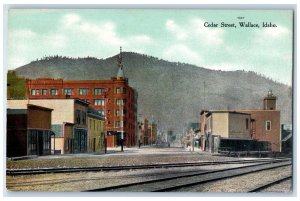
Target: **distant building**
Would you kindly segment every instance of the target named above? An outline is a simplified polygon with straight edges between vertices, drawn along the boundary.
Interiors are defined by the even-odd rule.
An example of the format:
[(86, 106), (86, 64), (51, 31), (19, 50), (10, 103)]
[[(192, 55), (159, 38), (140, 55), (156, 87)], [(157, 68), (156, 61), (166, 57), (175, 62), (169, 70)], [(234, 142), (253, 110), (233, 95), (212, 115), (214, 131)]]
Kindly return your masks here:
[(82, 153), (87, 152), (87, 117), (88, 103), (78, 99), (36, 99), (32, 100), (7, 100), (7, 108), (18, 108), (23, 106), (27, 104), (31, 104), (36, 105), (43, 107), (48, 107), (52, 109), (51, 120), (52, 118), (51, 128), (55, 135), (52, 139), (51, 148), (54, 152), (63, 154), (70, 153)]
[(104, 117), (97, 112), (93, 109), (92, 108), (88, 108), (88, 152), (96, 152), (103, 151), (105, 147), (104, 142), (105, 135), (104, 126)]
[(52, 109), (48, 108), (42, 107), (26, 102), (22, 105), (7, 104), (7, 157), (12, 157), (32, 155), (51, 155), (51, 135), (53, 134), (51, 130), (51, 115)]
[(250, 139), (260, 141), (266, 141), (271, 143), (271, 150), (277, 152), (281, 152), (280, 125), (280, 111), (276, 109), (276, 98), (270, 90), (266, 96), (263, 101), (264, 105), (263, 110), (257, 109), (247, 110), (225, 111), (201, 111), (200, 116), (201, 143), (201, 147), (203, 150), (212, 149), (213, 143), (208, 139), (214, 136), (218, 136), (222, 138), (235, 139)]
[(139, 142), (144, 145), (146, 145), (155, 144), (157, 140), (157, 124), (149, 122), (150, 121), (146, 118), (143, 118), (138, 121), (138, 126), (137, 131), (139, 135)]
[(89, 103), (90, 107), (96, 110), (101, 115), (105, 116), (105, 129), (108, 135), (107, 138), (108, 147), (113, 147), (120, 144), (122, 137), (125, 141), (125, 145), (128, 147), (134, 146), (136, 142), (136, 129), (137, 95), (135, 90), (128, 85), (128, 78), (124, 77), (123, 67), (120, 62), (120, 58), (118, 58), (118, 62), (119, 69), (116, 77), (112, 77), (111, 80), (69, 80), (57, 79), (41, 78), (33, 80), (26, 80), (26, 97), (29, 99), (63, 99), (76, 98), (81, 99)]
[(157, 140), (157, 123), (156, 125), (153, 121), (150, 125), (150, 140), (151, 144), (155, 144)]
[(192, 122), (188, 124), (188, 128), (191, 128), (195, 131), (200, 129), (200, 124), (197, 122)]
[(138, 130), (140, 138), (139, 139), (140, 143), (144, 145), (149, 145), (150, 143), (150, 135), (149, 131), (150, 131), (148, 124), (148, 120), (147, 118), (143, 118), (143, 120), (138, 122)]

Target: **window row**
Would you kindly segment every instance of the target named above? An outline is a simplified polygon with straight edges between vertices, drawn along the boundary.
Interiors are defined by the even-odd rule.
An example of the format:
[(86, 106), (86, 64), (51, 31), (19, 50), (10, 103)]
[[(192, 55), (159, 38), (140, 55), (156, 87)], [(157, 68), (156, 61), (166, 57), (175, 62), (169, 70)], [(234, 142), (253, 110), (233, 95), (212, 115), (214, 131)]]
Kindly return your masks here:
[[(35, 96), (36, 95), (47, 95), (48, 91), (48, 89), (31, 89), (31, 95)], [(74, 89), (70, 88), (64, 88), (66, 89), (62, 89), (62, 94), (65, 95), (74, 95)], [(89, 93), (89, 89), (87, 88), (81, 88), (79, 89), (78, 90), (78, 95), (88, 95)], [(94, 88), (93, 90), (93, 94), (95, 95), (99, 95), (103, 94), (104, 90), (103, 88)], [(58, 95), (58, 89), (49, 89), (49, 95)]]
[(102, 125), (101, 121), (93, 119), (89, 119), (89, 129), (96, 131), (97, 130), (101, 130), (102, 129), (103, 131), (103, 123)]

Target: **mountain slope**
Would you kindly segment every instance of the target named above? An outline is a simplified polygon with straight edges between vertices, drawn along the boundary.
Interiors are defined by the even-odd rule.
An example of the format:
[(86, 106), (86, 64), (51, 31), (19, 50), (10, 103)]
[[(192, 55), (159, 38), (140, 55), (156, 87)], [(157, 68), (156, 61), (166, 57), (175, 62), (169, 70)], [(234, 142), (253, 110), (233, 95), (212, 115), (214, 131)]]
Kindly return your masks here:
[[(182, 133), (183, 127), (185, 127), (191, 122), (198, 122), (200, 109), (241, 109), (262, 108), (263, 98), (267, 93), (270, 88), (278, 98), (277, 108), (281, 110), (281, 123), (291, 123), (291, 87), (273, 81), (264, 77), (260, 76), (253, 72), (235, 71), (227, 72), (210, 70), (192, 65), (167, 61), (148, 56), (135, 53), (125, 52), (123, 55), (123, 61), (125, 76), (129, 78), (129, 85), (136, 89), (138, 93), (138, 115), (146, 116), (151, 120), (152, 114), (155, 121), (159, 120), (159, 127), (165, 131), (172, 129), (177, 133)], [(106, 59), (86, 58), (71, 59), (56, 56), (38, 61), (35, 61), (16, 69), (17, 75), (29, 78), (47, 77), (54, 78), (62, 78), (71, 80), (78, 79), (109, 79), (117, 74), (116, 60), (115, 56)]]

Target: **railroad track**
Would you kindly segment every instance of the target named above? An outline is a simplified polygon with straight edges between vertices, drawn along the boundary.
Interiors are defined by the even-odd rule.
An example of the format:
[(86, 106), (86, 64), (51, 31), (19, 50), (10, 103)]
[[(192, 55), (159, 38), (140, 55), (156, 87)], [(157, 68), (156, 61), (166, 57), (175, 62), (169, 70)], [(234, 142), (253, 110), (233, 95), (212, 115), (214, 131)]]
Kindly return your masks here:
[(220, 161), (197, 162), (191, 163), (171, 163), (155, 164), (143, 165), (121, 166), (115, 166), (93, 167), (78, 167), (54, 168), (50, 168), (28, 169), (7, 169), (5, 174), (9, 176), (24, 175), (44, 174), (53, 173), (62, 173), (85, 172), (108, 171), (116, 171), (127, 170), (142, 169), (165, 168), (183, 167), (202, 166), (210, 165), (231, 164), (235, 164), (260, 163), (267, 163), (269, 162), (274, 163), (282, 161), (288, 161), (291, 159), (257, 159), (253, 160), (242, 160)]
[(292, 176), (290, 175), (288, 176), (286, 176), (282, 178), (278, 179), (274, 181), (269, 182), (265, 184), (258, 186), (248, 191), (249, 192), (259, 192), (272, 186), (278, 184), (287, 180), (293, 179), (292, 178)]
[(198, 185), (225, 179), (231, 178), (261, 171), (273, 169), (292, 165), (291, 164), (291, 161), (279, 161), (275, 162), (273, 161), (271, 162), (264, 162), (260, 164), (250, 165), (242, 167), (238, 167), (225, 169), (201, 172), (177, 176), (166, 178), (151, 180), (142, 182), (132, 183), (102, 188), (88, 190), (84, 192), (115, 191), (120, 192), (167, 192), (179, 190), (179, 189)]

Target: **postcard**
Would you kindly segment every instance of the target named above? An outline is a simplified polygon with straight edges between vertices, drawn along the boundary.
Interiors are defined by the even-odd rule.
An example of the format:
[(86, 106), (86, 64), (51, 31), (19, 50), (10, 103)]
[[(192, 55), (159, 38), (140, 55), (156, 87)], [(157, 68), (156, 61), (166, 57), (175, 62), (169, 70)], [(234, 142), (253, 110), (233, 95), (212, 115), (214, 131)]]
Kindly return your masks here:
[(25, 192), (88, 192), (94, 195), (110, 192), (168, 192), (227, 193), (245, 193), (260, 192), (293, 193), (293, 120), (294, 22), (294, 9), (268, 8), (247, 9), (237, 8), (226, 9), (206, 8), (88, 8), (84, 9), (58, 8), (43, 9), (37, 8), (12, 8), (7, 12), (7, 90), (6, 113), (7, 120), (6, 133), (6, 189), (8, 193)]

